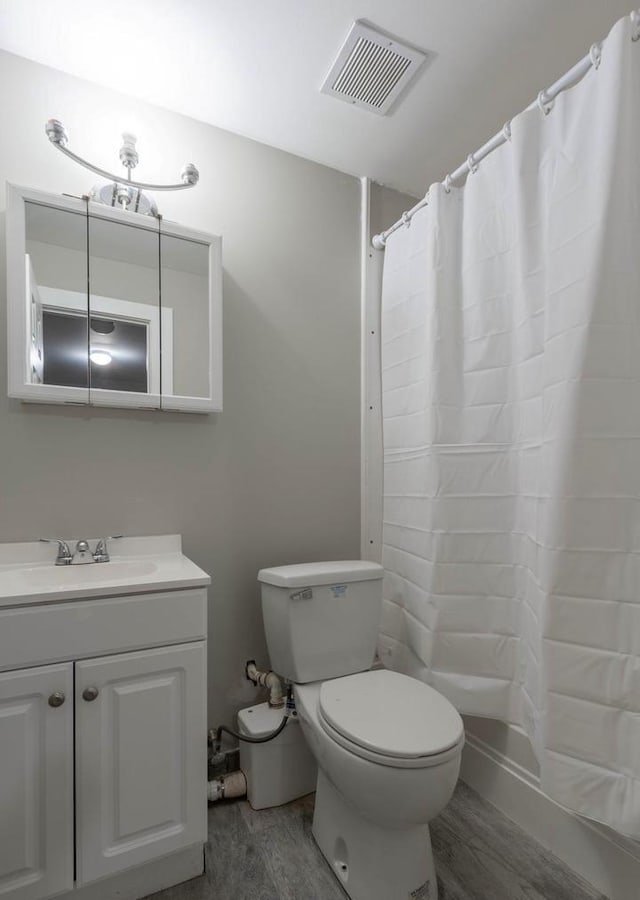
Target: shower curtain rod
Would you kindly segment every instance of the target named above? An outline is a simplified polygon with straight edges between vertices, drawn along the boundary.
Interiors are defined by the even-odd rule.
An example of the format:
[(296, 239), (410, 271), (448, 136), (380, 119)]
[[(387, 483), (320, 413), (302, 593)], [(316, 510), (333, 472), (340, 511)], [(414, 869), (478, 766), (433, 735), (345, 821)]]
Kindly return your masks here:
[[(588, 54), (548, 88), (540, 92), (535, 100), (525, 108), (525, 112), (538, 107), (545, 115), (549, 113), (557, 96), (564, 91), (572, 87), (580, 81), (592, 67), (598, 68), (601, 58), (602, 43), (594, 43)], [(453, 184), (476, 170), (478, 163), (510, 138), (510, 120), (502, 129), (474, 153), (470, 154), (462, 165), (444, 179), (443, 185), (448, 192)], [(404, 225), (409, 223), (412, 217), (421, 209), (428, 205), (428, 192), (421, 200), (388, 229), (372, 237), (372, 246), (378, 250), (383, 250), (389, 236)], [(640, 40), (640, 10), (635, 10), (630, 13), (633, 30), (632, 40)]]

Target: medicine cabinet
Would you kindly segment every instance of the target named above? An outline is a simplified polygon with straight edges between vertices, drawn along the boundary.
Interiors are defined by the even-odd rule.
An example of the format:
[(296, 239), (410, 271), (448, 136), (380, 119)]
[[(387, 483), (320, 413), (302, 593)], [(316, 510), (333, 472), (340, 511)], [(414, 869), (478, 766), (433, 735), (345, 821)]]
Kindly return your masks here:
[(222, 285), (221, 238), (156, 218), (109, 207), (84, 198), (58, 196), (7, 185), (7, 209), (8, 394), (12, 397), (39, 403), (69, 403), (95, 406), (134, 407), (207, 413), (222, 410)]

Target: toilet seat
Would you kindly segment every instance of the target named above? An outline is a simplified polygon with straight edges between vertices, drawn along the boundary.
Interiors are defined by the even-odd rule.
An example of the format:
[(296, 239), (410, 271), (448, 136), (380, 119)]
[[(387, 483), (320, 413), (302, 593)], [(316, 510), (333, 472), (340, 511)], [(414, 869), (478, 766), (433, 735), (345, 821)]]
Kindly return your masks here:
[(391, 671), (380, 669), (329, 680), (321, 685), (318, 700), (319, 721), (324, 731), (335, 741), (358, 756), (380, 764), (406, 768), (415, 768), (439, 765), (460, 752), (464, 741), (464, 731), (461, 717), (449, 701), (429, 686), (413, 678)]

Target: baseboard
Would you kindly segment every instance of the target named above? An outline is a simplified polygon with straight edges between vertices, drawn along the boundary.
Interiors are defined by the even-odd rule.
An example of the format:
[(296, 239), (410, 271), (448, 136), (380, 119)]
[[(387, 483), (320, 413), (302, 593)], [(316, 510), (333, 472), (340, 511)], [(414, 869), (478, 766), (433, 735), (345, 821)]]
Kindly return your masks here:
[(640, 879), (640, 845), (602, 826), (574, 814), (547, 797), (541, 790), (536, 776), (477, 737), (469, 733), (462, 760), (461, 779), (550, 850), (573, 870), (611, 900), (638, 900)]

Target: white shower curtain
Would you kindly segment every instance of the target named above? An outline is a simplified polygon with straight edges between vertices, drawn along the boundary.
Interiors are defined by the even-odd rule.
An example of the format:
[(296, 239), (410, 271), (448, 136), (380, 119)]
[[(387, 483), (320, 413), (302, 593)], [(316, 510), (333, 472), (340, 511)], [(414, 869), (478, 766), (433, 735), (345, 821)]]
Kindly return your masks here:
[(540, 761), (542, 789), (565, 806), (640, 840), (640, 42), (634, 42), (631, 21), (619, 21), (603, 44), (601, 64), (558, 100), (546, 116), (538, 107), (513, 120), (511, 140), (481, 162), (462, 188), (431, 187), (429, 204), (388, 239), (383, 277), (382, 344), (385, 483), (383, 563), (386, 569), (381, 640), (389, 665), (433, 684), (464, 713), (493, 717), (525, 727)]

